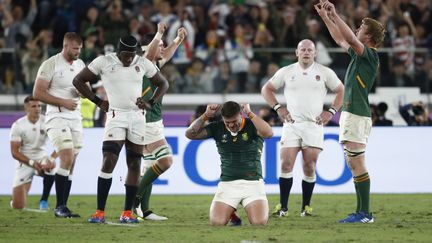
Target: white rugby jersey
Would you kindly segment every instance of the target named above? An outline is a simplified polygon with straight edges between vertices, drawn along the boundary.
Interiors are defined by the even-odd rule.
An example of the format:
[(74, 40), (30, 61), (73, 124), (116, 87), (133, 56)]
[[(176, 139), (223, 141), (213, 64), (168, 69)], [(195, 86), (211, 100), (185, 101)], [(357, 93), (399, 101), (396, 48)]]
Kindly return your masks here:
[(115, 110), (126, 111), (137, 110), (136, 99), (141, 96), (143, 77), (151, 78), (157, 73), (157, 69), (153, 63), (144, 57), (135, 56), (130, 66), (124, 67), (122, 63), (118, 58), (116, 52), (102, 56), (100, 56), (91, 62), (88, 66), (89, 70), (96, 75), (100, 75), (108, 97), (109, 105), (110, 110)]
[(53, 96), (65, 99), (74, 99), (78, 104), (77, 108), (73, 111), (69, 110), (64, 107), (60, 107), (47, 104), (46, 121), (47, 121), (55, 117), (60, 117), (68, 119), (81, 119), (80, 106), (80, 98), (73, 84), (73, 79), (85, 66), (84, 62), (80, 59), (73, 61), (71, 65), (60, 52), (43, 62), (38, 71), (37, 77), (50, 82), (48, 92)]
[(47, 136), (45, 126), (45, 117), (41, 114), (39, 119), (36, 123), (32, 123), (28, 120), (27, 116), (20, 118), (12, 124), (10, 135), (10, 141), (17, 142), (21, 142), (20, 152), (26, 156), (31, 159), (38, 160), (42, 158), (46, 155), (45, 149), (45, 145), (47, 140)]
[(286, 101), (286, 106), (292, 117), (296, 122), (309, 121), (314, 122), (316, 117), (320, 115), (323, 109), (324, 101), (327, 90), (328, 89), (333, 91), (342, 83), (337, 76), (334, 71), (329, 68), (315, 62), (311, 66), (304, 70), (297, 61), (296, 63), (290, 65), (282, 68), (277, 71), (270, 81), (275, 88), (278, 89), (284, 86), (284, 94)]

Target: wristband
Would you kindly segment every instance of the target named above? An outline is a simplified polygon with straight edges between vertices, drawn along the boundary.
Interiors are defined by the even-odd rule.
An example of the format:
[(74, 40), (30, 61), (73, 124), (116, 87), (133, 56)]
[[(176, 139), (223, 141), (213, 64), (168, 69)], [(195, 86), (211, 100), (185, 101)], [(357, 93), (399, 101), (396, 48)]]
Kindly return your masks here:
[(277, 112), (278, 109), (282, 107), (279, 103), (276, 103), (273, 107), (272, 109)]
[(252, 112), (248, 112), (247, 114), (250, 120), (251, 119), (252, 120), (255, 116), (256, 115)]
[(92, 102), (98, 106), (102, 103), (102, 101), (99, 97), (95, 95), (93, 99), (91, 99)]
[(209, 119), (209, 117), (204, 113), (202, 116), (203, 121), (208, 121)]
[(172, 41), (177, 45), (180, 45), (182, 41), (178, 36)]
[(157, 32), (154, 37), (154, 39), (160, 41), (162, 37), (163, 34), (158, 32)]
[(28, 162), (28, 163), (32, 168), (35, 162), (34, 160), (30, 159)]
[(335, 115), (337, 113), (337, 109), (333, 107), (331, 107), (328, 109), (328, 113), (329, 112), (333, 115)]

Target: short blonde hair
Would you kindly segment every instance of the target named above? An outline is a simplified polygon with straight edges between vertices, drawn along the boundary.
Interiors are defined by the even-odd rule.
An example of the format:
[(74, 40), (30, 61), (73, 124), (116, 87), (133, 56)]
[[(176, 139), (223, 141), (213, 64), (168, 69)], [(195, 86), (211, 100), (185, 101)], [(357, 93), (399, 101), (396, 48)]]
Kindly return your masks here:
[(385, 31), (386, 32), (384, 27), (381, 23), (374, 19), (368, 18), (364, 18), (362, 21), (363, 24), (367, 26), (367, 34), (371, 36), (371, 40), (373, 43), (375, 47), (379, 47), (383, 43), (385, 35)]

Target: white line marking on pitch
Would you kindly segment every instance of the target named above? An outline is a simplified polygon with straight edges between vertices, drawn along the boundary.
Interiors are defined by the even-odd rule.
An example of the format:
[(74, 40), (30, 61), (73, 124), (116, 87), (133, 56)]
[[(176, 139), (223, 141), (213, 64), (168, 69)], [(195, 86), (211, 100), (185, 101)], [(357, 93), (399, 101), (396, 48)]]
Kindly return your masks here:
[(138, 225), (136, 224), (129, 224), (121, 223), (117, 223), (106, 221), (105, 223), (109, 225), (119, 226), (134, 227), (138, 227)]
[(33, 212), (42, 213), (46, 213), (49, 211), (45, 210), (35, 209), (27, 208), (22, 209), (25, 211)]

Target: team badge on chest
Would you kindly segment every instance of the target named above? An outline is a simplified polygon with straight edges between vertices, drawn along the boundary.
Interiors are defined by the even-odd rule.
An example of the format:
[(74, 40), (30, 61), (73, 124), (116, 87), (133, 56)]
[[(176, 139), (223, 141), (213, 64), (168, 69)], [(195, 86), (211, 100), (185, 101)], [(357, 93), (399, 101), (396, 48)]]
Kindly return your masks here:
[(316, 75), (315, 78), (317, 82), (320, 81), (321, 77), (320, 79), (320, 75)]
[(242, 139), (243, 141), (247, 141), (249, 138), (248, 139), (248, 134), (247, 133), (243, 133), (242, 135)]
[(140, 72), (140, 70), (139, 66), (135, 66), (135, 68), (136, 72)]

